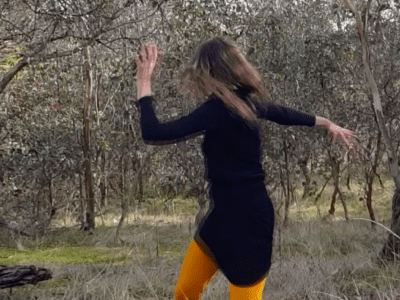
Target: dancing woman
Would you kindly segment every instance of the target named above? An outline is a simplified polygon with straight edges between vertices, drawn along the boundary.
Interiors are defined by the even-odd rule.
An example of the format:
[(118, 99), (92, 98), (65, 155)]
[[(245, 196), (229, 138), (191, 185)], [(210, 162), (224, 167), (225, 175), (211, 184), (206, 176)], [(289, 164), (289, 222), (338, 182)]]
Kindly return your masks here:
[(260, 161), (261, 157), (260, 137), (257, 122), (258, 118), (275, 122), (282, 125), (321, 126), (333, 134), (333, 142), (338, 137), (350, 147), (349, 137), (355, 134), (351, 131), (337, 126), (327, 119), (263, 101), (265, 96), (260, 75), (241, 53), (237, 45), (230, 39), (223, 37), (216, 37), (203, 42), (198, 48), (190, 62), (182, 74), (183, 83), (196, 95), (208, 99), (201, 106), (188, 115), (177, 120), (161, 124), (155, 115), (152, 105), (151, 79), (157, 59), (157, 49), (155, 45), (149, 44), (141, 47), (141, 58), (134, 56), (137, 66), (137, 104), (141, 114), (142, 137), (146, 143), (159, 144), (175, 143), (204, 133), (202, 149), (205, 158), (206, 178), (211, 182), (209, 211), (200, 223), (193, 239), (190, 243), (184, 258), (174, 295), (175, 299), (199, 299), (201, 292), (219, 268), (229, 281), (229, 291), (230, 299), (261, 299), (265, 279), (271, 265), (274, 219), (274, 208), (263, 183), (265, 175)]

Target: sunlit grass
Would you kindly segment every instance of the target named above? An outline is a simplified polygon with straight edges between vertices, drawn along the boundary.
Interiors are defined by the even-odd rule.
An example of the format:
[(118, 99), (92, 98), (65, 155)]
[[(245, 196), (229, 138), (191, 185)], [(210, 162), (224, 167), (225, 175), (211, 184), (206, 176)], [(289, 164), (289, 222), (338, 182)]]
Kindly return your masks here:
[[(331, 204), (334, 188), (331, 184), (326, 186), (323, 193), (315, 204), (316, 195), (309, 197), (302, 201), (301, 198), (303, 193), (303, 189), (296, 189), (295, 194), (296, 200), (292, 202), (290, 209), (290, 218), (297, 220), (308, 220), (319, 219), (327, 215)], [(386, 174), (381, 175), (384, 185), (384, 190), (377, 179), (373, 182), (372, 205), (377, 222), (386, 222), (391, 216), (391, 202), (393, 194), (394, 183)], [(340, 184), (341, 192), (345, 194), (345, 200), (349, 217), (366, 218), (370, 218), (368, 209), (364, 201), (360, 201), (359, 198), (364, 196), (363, 185), (352, 179), (349, 191), (345, 184)], [(337, 194), (335, 208), (335, 217), (342, 220), (346, 217), (343, 206)], [(282, 195), (278, 193), (274, 193), (270, 197), (276, 201), (282, 200)], [(322, 182), (319, 186), (318, 194), (322, 187)], [(300, 181), (296, 184), (300, 187)], [(277, 212), (282, 215), (284, 212)]]

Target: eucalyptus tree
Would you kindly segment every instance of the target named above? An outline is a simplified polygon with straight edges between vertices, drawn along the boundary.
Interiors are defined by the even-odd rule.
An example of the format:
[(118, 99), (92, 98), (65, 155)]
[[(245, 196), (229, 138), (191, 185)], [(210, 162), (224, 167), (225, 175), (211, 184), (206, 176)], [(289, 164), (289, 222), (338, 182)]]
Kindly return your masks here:
[[(395, 187), (392, 202), (392, 215), (391, 232), (385, 244), (380, 253), (380, 257), (393, 260), (400, 254), (400, 179), (398, 152), (398, 147), (394, 148), (393, 141), (384, 119), (384, 112), (382, 106), (380, 93), (376, 74), (379, 69), (379, 65), (377, 65), (377, 70), (372, 71), (372, 58), (374, 53), (377, 57), (377, 60), (385, 59), (384, 53), (388, 52), (395, 56), (399, 56), (399, 49), (393, 49), (393, 46), (397, 45), (400, 38), (398, 33), (399, 29), (399, 11), (398, 3), (391, 1), (379, 2), (375, 3), (371, 0), (358, 6), (351, 1), (345, 0), (344, 2), (347, 8), (354, 14), (356, 21), (356, 26), (361, 43), (362, 49), (362, 60), (364, 71), (372, 96), (372, 101), (377, 124), (384, 141), (385, 146), (388, 159), (388, 168), (393, 179)], [(394, 101), (400, 93), (389, 95), (386, 89), (390, 82), (395, 82), (400, 81), (399, 73), (391, 71), (386, 78), (384, 88), (386, 96), (390, 99), (391, 109), (398, 110), (398, 105)], [(392, 61), (389, 70), (394, 69), (398, 63), (397, 61)], [(371, 35), (371, 25), (375, 25), (375, 35)], [(383, 12), (386, 12), (385, 21), (381, 22)], [(391, 39), (387, 39), (390, 35)], [(379, 49), (379, 52), (374, 52)]]
[[(163, 2), (109, 1), (65, 1), (57, 0), (35, 1), (2, 1), (0, 5), (0, 28), (1, 67), (0, 92), (4, 95), (2, 109), (4, 120), (3, 124), (10, 124), (3, 130), (2, 141), (6, 151), (13, 150), (7, 144), (19, 150), (25, 148), (32, 153), (32, 145), (23, 143), (16, 127), (15, 119), (19, 119), (30, 134), (33, 115), (41, 117), (40, 112), (52, 111), (49, 126), (53, 128), (60, 127), (58, 123), (68, 124), (68, 130), (64, 128), (67, 140), (72, 138), (76, 142), (63, 145), (70, 151), (82, 156), (82, 151), (77, 151), (69, 146), (78, 143), (85, 154), (82, 161), (86, 163), (86, 179), (96, 176), (90, 167), (97, 156), (90, 155), (99, 143), (107, 144), (107, 139), (98, 140), (96, 135), (105, 136), (89, 123), (96, 118), (98, 127), (101, 128), (102, 112), (96, 102), (100, 93), (100, 86), (112, 81), (113, 73), (116, 68), (107, 62), (104, 54), (101, 62), (92, 62), (91, 70), (86, 66), (86, 90), (82, 72), (85, 60), (83, 54), (84, 49), (92, 46), (93, 52), (104, 51), (117, 54), (114, 62), (133, 53), (123, 52), (128, 47), (137, 49), (142, 38), (148, 34), (147, 26), (162, 9)], [(80, 199), (87, 198), (88, 206), (87, 224), (94, 229), (94, 207), (93, 182), (86, 180), (86, 196), (81, 192)], [(113, 94), (102, 95), (103, 110), (114, 106), (123, 113), (127, 101), (114, 104)], [(131, 68), (129, 75), (134, 76), (134, 64), (127, 65)], [(89, 115), (89, 111), (96, 111), (98, 117), (93, 113)], [(121, 91), (119, 87), (117, 92), (121, 98)], [(79, 110), (85, 108), (82, 116)], [(53, 181), (55, 174), (49, 174)], [(81, 167), (76, 173), (81, 174)], [(92, 137), (92, 145), (88, 144)], [(11, 81), (11, 87), (7, 87)]]

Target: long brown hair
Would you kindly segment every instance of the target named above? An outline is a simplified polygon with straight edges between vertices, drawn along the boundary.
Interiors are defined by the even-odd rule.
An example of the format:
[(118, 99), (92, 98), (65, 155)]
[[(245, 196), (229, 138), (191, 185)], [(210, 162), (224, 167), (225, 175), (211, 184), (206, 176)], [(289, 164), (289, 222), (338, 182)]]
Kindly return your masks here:
[(239, 97), (234, 91), (239, 87), (243, 87), (255, 94), (259, 100), (265, 99), (266, 95), (261, 77), (259, 73), (247, 60), (240, 52), (236, 43), (227, 37), (215, 37), (202, 42), (187, 66), (184, 70), (181, 76), (182, 84), (186, 87), (197, 97), (203, 97), (213, 93), (224, 101), (225, 105), (243, 118), (251, 123), (256, 120), (255, 112), (250, 108), (248, 104)]

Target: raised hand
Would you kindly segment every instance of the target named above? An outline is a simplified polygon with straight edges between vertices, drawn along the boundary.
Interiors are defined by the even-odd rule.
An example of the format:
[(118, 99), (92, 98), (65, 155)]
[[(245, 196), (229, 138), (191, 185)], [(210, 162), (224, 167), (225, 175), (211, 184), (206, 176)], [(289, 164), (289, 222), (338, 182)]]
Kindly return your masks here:
[(141, 53), (141, 60), (137, 54), (134, 57), (137, 67), (136, 75), (137, 79), (137, 97), (138, 99), (147, 95), (151, 95), (151, 78), (155, 68), (158, 55), (158, 51), (156, 46), (152, 44), (141, 45), (140, 55)]
[(157, 45), (151, 44), (141, 45), (140, 55), (141, 53), (141, 60), (138, 55), (135, 55), (134, 58), (137, 65), (137, 81), (141, 81), (150, 80), (155, 67), (158, 55), (158, 50), (156, 46)]

